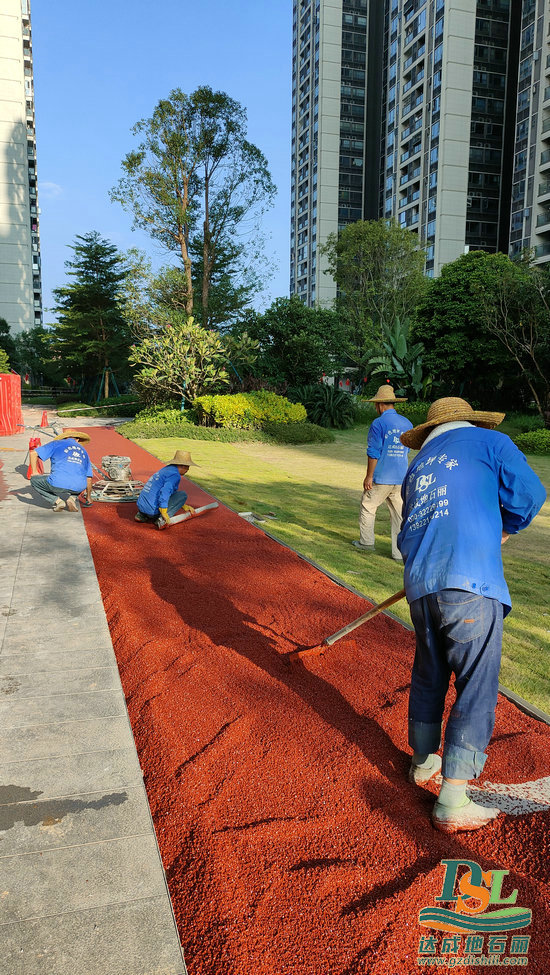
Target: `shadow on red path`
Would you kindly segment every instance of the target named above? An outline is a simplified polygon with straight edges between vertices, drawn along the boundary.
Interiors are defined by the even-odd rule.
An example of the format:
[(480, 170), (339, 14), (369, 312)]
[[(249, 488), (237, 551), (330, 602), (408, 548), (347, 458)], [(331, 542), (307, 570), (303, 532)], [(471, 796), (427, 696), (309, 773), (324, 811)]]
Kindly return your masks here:
[[(364, 612), (367, 604), (224, 507), (162, 532), (134, 521), (135, 504), (94, 504), (84, 516), (190, 975), (405, 975), (418, 971), (419, 937), (431, 933), (417, 924), (420, 909), (434, 906), (443, 884), (442, 859), (473, 860), (488, 869), (509, 869), (502, 893), (518, 890), (517, 904), (532, 911), (527, 972), (547, 975), (550, 812), (535, 802), (528, 814), (501, 817), (486, 830), (450, 838), (433, 830), (429, 818), (434, 795), (407, 782), (407, 695), (414, 645), (412, 634), (390, 618), (379, 617), (305, 666), (288, 667), (280, 657), (300, 644), (314, 644)], [(550, 731), (499, 696), (496, 727), (485, 776), (493, 783), (525, 783), (549, 775)], [(133, 476), (144, 480), (161, 465), (154, 457), (109, 430), (92, 428), (89, 450), (95, 464), (107, 453), (130, 455)], [(190, 504), (207, 504), (210, 497), (188, 480)], [(478, 966), (460, 966), (460, 971), (478, 971)]]

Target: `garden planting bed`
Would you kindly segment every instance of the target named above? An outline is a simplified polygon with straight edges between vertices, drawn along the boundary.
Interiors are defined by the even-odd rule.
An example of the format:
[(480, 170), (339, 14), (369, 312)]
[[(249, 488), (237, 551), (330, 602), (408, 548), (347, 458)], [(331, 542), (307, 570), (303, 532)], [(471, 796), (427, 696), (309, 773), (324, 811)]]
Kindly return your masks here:
[[(394, 619), (382, 615), (306, 664), (288, 666), (283, 656), (298, 646), (314, 644), (363, 613), (369, 605), (222, 505), (217, 510), (163, 531), (134, 521), (135, 504), (96, 504), (83, 512), (115, 650), (172, 900), (190, 975), (405, 975), (418, 971), (419, 937), (431, 933), (418, 925), (419, 910), (435, 905), (443, 885), (442, 859), (472, 860), (486, 869), (510, 870), (503, 884), (503, 896), (517, 887), (517, 904), (532, 911), (527, 972), (546, 975), (549, 922), (550, 816), (542, 782), (522, 804), (517, 786), (549, 775), (550, 727), (527, 716), (500, 695), (495, 730), (483, 781), (509, 785), (513, 812), (482, 831), (450, 837), (433, 830), (429, 817), (436, 785), (422, 789), (408, 783), (407, 702), (414, 636)], [(161, 465), (154, 457), (108, 429), (92, 428), (89, 451), (95, 464), (106, 454), (130, 455), (133, 477), (144, 480)], [(213, 498), (187, 479), (190, 504), (205, 505)]]

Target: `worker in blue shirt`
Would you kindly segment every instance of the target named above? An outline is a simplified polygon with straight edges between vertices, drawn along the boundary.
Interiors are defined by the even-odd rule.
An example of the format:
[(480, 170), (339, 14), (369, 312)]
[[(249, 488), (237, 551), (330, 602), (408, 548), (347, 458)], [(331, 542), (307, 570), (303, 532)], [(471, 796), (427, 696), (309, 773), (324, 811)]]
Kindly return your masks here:
[(360, 511), (360, 538), (351, 543), (358, 548), (367, 551), (375, 551), (375, 538), (374, 531), (376, 511), (384, 501), (389, 509), (391, 526), (392, 557), (395, 561), (402, 562), (402, 558), (397, 545), (397, 537), (401, 524), (402, 512), (401, 485), (407, 469), (408, 449), (401, 443), (400, 435), (411, 428), (413, 423), (396, 412), (395, 403), (407, 401), (396, 397), (392, 386), (387, 384), (381, 386), (376, 394), (370, 401), (375, 404), (377, 416), (369, 428), (367, 447), (367, 470), (363, 483), (363, 493)]
[[(498, 816), (500, 809), (473, 802), (466, 794), (467, 783), (481, 775), (494, 725), (501, 654), (503, 617), (510, 611), (511, 602), (503, 571), (501, 546), (512, 535), (528, 526), (543, 505), (546, 494), (544, 486), (510, 438), (492, 429), (504, 419), (503, 413), (476, 411), (463, 398), (440, 398), (430, 406), (426, 422), (401, 435), (405, 446), (419, 450), (403, 479), (403, 525), (397, 542), (404, 558), (405, 589), (417, 638), (409, 701), (409, 744), (413, 750), (409, 779), (421, 785), (442, 770), (442, 786), (431, 816), (436, 828), (449, 833), (482, 828)], [(444, 707), (451, 674), (455, 676), (456, 697), (446, 726), (442, 761), (436, 753), (440, 745)]]
[(137, 503), (138, 511), (135, 516), (135, 520), (139, 522), (155, 522), (159, 529), (170, 523), (170, 519), (181, 509), (194, 514), (194, 508), (186, 504), (187, 492), (179, 490), (180, 480), (188, 471), (190, 466), (198, 466), (192, 460), (189, 452), (178, 450), (169, 463), (158, 471), (147, 481), (138, 498)]
[[(82, 444), (91, 441), (87, 434), (71, 429), (66, 429), (62, 434), (45, 444), (34, 449), (30, 450), (31, 486), (39, 495), (51, 503), (52, 508), (56, 513), (66, 508), (73, 513), (79, 509), (75, 498), (86, 489), (86, 505), (91, 504), (91, 494), (93, 470), (90, 459)], [(38, 457), (42, 460), (50, 459), (51, 469), (49, 476), (38, 474)]]

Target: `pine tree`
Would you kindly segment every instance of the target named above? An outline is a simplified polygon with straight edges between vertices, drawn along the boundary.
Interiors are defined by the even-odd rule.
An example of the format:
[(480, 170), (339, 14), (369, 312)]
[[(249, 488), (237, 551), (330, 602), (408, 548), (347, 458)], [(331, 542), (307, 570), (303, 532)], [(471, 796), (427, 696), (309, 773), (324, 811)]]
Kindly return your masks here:
[(109, 378), (111, 370), (120, 379), (127, 379), (129, 375), (128, 354), (133, 339), (120, 307), (124, 283), (129, 274), (124, 259), (113, 244), (102, 238), (96, 230), (83, 235), (77, 235), (73, 246), (74, 258), (65, 263), (71, 283), (53, 290), (56, 306), (57, 321), (53, 326), (55, 351), (62, 357), (68, 368), (79, 372), (85, 385), (90, 386), (103, 375), (103, 394), (106, 399), (109, 394)]

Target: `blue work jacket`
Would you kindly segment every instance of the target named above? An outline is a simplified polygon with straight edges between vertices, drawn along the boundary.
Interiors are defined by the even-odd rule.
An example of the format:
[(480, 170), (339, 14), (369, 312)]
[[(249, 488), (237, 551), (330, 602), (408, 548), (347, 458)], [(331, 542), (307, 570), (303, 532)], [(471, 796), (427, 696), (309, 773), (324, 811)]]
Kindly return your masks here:
[(504, 577), (501, 549), (502, 531), (513, 535), (527, 526), (539, 511), (546, 497), (545, 488), (522, 454), (509, 437), (496, 431), (470, 426), (443, 432), (424, 445), (411, 463), (402, 486), (403, 520), (397, 544), (403, 556), (405, 588), (409, 603), (427, 594), (450, 588), (465, 590), (499, 600), (503, 604), (505, 616), (511, 608), (510, 595)]

